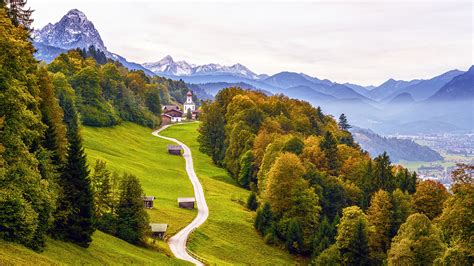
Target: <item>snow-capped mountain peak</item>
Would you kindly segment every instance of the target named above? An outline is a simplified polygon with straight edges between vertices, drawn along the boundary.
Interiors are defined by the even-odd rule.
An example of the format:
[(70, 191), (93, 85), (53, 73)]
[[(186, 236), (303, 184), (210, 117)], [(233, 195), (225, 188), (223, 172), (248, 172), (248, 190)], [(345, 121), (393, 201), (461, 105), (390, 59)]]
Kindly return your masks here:
[(257, 79), (260, 77), (246, 67), (239, 63), (229, 66), (211, 63), (212, 64), (199, 65), (191, 64), (185, 61), (179, 61), (175, 62), (171, 56), (167, 55), (162, 59), (156, 62), (150, 63), (145, 63), (142, 65), (157, 74), (171, 75), (174, 76), (199, 75), (228, 74), (239, 76), (251, 79)]
[(60, 21), (54, 24), (49, 23), (46, 26), (39, 30), (35, 30), (33, 34), (34, 41), (46, 45), (60, 48), (62, 49), (87, 48), (92, 45), (97, 49), (101, 50), (107, 54), (109, 54), (103, 42), (99, 33), (96, 29), (91, 21), (89, 21), (84, 13), (76, 9), (72, 9), (67, 14), (62, 17)]

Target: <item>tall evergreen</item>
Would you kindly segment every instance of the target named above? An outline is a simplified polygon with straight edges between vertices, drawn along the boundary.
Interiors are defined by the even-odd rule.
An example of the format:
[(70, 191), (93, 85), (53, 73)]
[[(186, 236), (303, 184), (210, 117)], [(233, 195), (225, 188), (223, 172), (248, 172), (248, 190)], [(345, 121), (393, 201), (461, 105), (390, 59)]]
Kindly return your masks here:
[(374, 171), (374, 176), (372, 186), (372, 191), (374, 192), (380, 189), (390, 192), (394, 190), (395, 186), (390, 158), (386, 152), (385, 152), (374, 159), (375, 164)]
[(69, 146), (66, 165), (60, 178), (61, 194), (59, 199), (56, 223), (56, 228), (54, 235), (64, 240), (73, 242), (87, 248), (92, 240), (91, 237), (95, 230), (93, 221), (94, 217), (94, 203), (86, 157), (82, 144), (82, 139), (80, 135), (79, 128), (78, 114), (72, 100), (62, 96), (61, 101), (64, 112), (64, 120), (67, 126), (67, 134), (70, 146)]
[(337, 175), (338, 160), (337, 155), (337, 142), (333, 135), (330, 131), (326, 131), (326, 132), (322, 141), (321, 142), (320, 146), (323, 151), (326, 158), (329, 169), (330, 170), (332, 174)]
[(27, 4), (27, 0), (2, 0), (0, 3), (0, 7), (7, 7), (7, 12), (12, 21), (15, 26), (22, 26), (27, 29), (29, 29), (33, 21), (31, 17), (33, 10), (31, 10), (31, 8), (26, 9), (25, 6)]
[(271, 210), (270, 204), (267, 202), (265, 202), (262, 208), (257, 211), (257, 214), (255, 219), (255, 223), (254, 225), (257, 230), (258, 231), (263, 235), (265, 235), (267, 231), (271, 228), (273, 221), (273, 214)]
[(338, 124), (341, 130), (345, 130), (346, 131), (350, 129), (351, 128), (353, 127), (348, 123), (348, 122), (347, 118), (344, 113), (342, 113), (339, 118), (339, 122)]

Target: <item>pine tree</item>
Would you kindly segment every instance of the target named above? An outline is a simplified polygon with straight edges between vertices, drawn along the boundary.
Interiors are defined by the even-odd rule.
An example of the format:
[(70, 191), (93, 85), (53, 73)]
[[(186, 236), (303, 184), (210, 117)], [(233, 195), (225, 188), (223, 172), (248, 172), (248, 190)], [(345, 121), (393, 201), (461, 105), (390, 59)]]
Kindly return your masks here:
[(350, 125), (349, 124), (347, 118), (344, 113), (342, 113), (339, 118), (339, 122), (338, 124), (341, 130), (347, 131), (348, 130), (353, 127)]
[(186, 116), (187, 120), (191, 120), (192, 118), (192, 114), (191, 109), (188, 109), (186, 113)]
[(255, 219), (255, 223), (254, 225), (257, 230), (258, 231), (263, 235), (265, 235), (268, 229), (269, 230), (270, 229), (273, 223), (273, 214), (269, 203), (265, 202), (262, 208), (257, 211), (257, 214)]
[(395, 181), (393, 177), (391, 162), (388, 155), (385, 151), (384, 153), (380, 155), (374, 159), (375, 165), (374, 170), (374, 174), (372, 186), (373, 192), (378, 191), (376, 190), (382, 189), (389, 192), (393, 191), (395, 187)]
[(73, 242), (87, 248), (92, 240), (91, 237), (95, 230), (93, 222), (94, 216), (94, 201), (90, 182), (86, 156), (82, 145), (82, 141), (79, 130), (79, 126), (78, 115), (72, 100), (63, 97), (61, 101), (64, 111), (64, 119), (67, 126), (67, 134), (70, 145), (68, 150), (67, 161), (66, 165), (60, 179), (60, 185), (62, 189), (62, 193), (59, 200), (56, 224), (55, 236), (62, 239)]
[(257, 197), (255, 192), (252, 192), (249, 196), (247, 200), (247, 201), (246, 205), (249, 210), (255, 211), (258, 207)]
[(337, 155), (337, 142), (333, 135), (330, 131), (326, 131), (326, 132), (322, 141), (321, 142), (320, 146), (321, 148), (324, 152), (330, 172), (335, 175), (337, 175), (338, 162)]
[(29, 9), (31, 8), (25, 9), (25, 5), (27, 4), (27, 0), (2, 0), (2, 2), (0, 2), (0, 7), (7, 7), (9, 17), (10, 17), (12, 21), (15, 26), (20, 26), (20, 25), (29, 30), (31, 25), (33, 21), (31, 17), (33, 10)]
[(143, 207), (143, 191), (139, 181), (135, 176), (129, 174), (125, 174), (122, 180), (121, 185), (120, 200), (117, 209), (117, 236), (122, 239), (130, 243), (135, 244), (144, 243), (146, 235), (149, 229), (149, 217)]
[(300, 252), (303, 246), (303, 233), (302, 229), (300, 225), (296, 220), (297, 219), (291, 219), (289, 223), (288, 222), (288, 227), (287, 232), (285, 237), (286, 239), (286, 245), (289, 252), (294, 254)]

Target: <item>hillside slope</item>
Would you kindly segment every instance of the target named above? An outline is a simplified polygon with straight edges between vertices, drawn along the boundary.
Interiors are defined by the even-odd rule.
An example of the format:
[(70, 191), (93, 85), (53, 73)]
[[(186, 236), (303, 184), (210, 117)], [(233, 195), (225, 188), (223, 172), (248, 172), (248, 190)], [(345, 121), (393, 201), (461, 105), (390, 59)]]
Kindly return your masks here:
[(173, 258), (168, 257), (162, 253), (134, 246), (114, 237), (98, 231), (93, 236), (93, 241), (88, 249), (85, 249), (73, 244), (55, 240), (49, 239), (44, 253), (37, 253), (20, 245), (4, 241), (0, 241), (0, 265), (99, 265), (128, 265), (132, 264), (145, 265), (188, 265), (187, 263)]
[(208, 221), (191, 235), (188, 246), (191, 251), (206, 259), (211, 264), (242, 264), (265, 265), (282, 265), (295, 264), (297, 258), (291, 256), (279, 248), (266, 245), (261, 237), (253, 227), (253, 217), (255, 213), (248, 210), (243, 206), (250, 192), (237, 186), (234, 180), (229, 176), (225, 170), (214, 165), (209, 157), (199, 151), (199, 145), (197, 141), (197, 133), (198, 123), (172, 126), (159, 134), (178, 139), (187, 145), (192, 151), (193, 158), (196, 172), (203, 186), (210, 212)]

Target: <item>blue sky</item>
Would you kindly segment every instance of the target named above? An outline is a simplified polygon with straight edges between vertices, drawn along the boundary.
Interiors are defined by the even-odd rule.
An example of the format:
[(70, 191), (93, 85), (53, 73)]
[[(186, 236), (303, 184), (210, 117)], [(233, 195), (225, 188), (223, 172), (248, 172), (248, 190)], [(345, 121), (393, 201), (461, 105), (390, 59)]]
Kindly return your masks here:
[(225, 1), (155, 1), (95, 0), (69, 1), (28, 0), (29, 5), (34, 9), (35, 27), (42, 27), (49, 22), (57, 22), (68, 10), (76, 8), (84, 12), (97, 28), (109, 50), (138, 63), (156, 61), (169, 54), (176, 60), (183, 60), (197, 64), (213, 63), (228, 64), (241, 63), (258, 73), (272, 74), (284, 70), (299, 72), (340, 82), (352, 82), (364, 85), (377, 85), (390, 78), (401, 79), (428, 78), (452, 69), (466, 70), (473, 63), (473, 4), (469, 1), (398, 1), (394, 2), (378, 1)]

